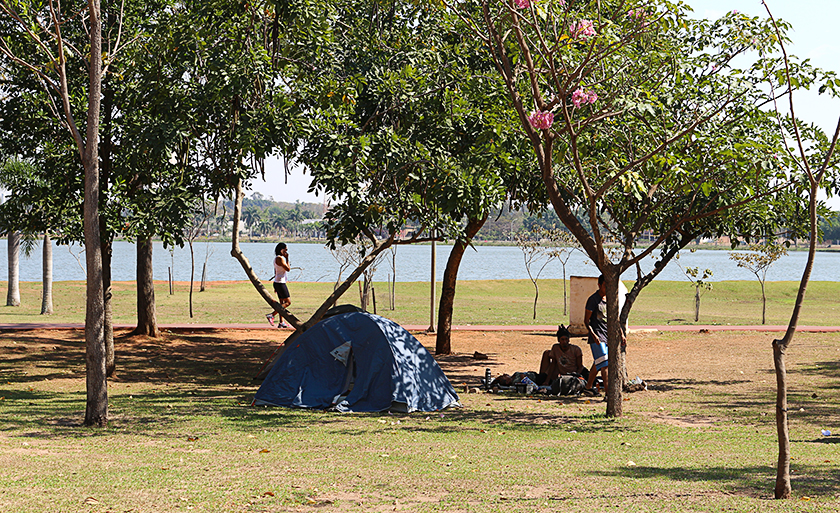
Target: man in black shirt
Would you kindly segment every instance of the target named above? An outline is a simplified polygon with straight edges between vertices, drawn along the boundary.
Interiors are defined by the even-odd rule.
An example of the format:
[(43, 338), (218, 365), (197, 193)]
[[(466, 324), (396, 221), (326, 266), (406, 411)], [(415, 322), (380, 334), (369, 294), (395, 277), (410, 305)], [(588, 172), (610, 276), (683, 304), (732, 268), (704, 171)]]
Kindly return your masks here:
[[(603, 274), (598, 277), (598, 290), (589, 297), (585, 307), (584, 322), (589, 334), (589, 343), (594, 362), (590, 370), (586, 388), (591, 391), (599, 370), (605, 387), (605, 392), (608, 385), (608, 343), (607, 319), (606, 288)], [(622, 333), (622, 345), (625, 341)]]

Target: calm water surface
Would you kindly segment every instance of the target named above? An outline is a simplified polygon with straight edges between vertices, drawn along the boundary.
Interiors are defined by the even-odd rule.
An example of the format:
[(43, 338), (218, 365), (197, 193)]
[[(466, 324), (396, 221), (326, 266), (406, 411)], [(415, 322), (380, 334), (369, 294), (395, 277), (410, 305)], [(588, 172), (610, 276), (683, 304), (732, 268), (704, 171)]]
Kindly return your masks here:
[[(479, 246), (464, 253), (458, 280), (513, 279), (529, 279), (521, 250), (516, 247), (494, 246)], [(290, 276), (293, 281), (335, 281), (340, 265), (328, 249), (319, 244), (289, 243), (290, 260), (294, 269)], [(207, 261), (207, 280), (247, 280), (239, 264), (230, 254), (230, 243), (201, 242), (195, 244), (195, 280), (200, 280), (202, 265)], [(739, 268), (729, 257), (729, 251), (700, 250), (681, 254), (679, 262), (682, 266), (713, 270), (713, 281), (756, 279), (749, 271)], [(428, 281), (430, 276), (431, 245), (401, 246), (396, 250), (396, 279), (403, 282)], [(173, 268), (173, 278), (178, 281), (190, 281), (190, 255), (188, 247), (168, 250), (159, 243), (154, 243), (154, 274), (156, 280), (167, 280), (169, 268)], [(85, 279), (83, 247), (75, 246), (54, 246), (54, 277), (56, 281)], [(135, 279), (136, 257), (134, 244), (122, 240), (114, 243), (113, 272), (114, 281), (131, 281)], [(272, 275), (273, 243), (240, 243), (242, 250), (259, 276), (267, 281)], [(775, 263), (766, 276), (769, 281), (799, 280), (807, 257), (807, 252), (792, 252)], [(811, 279), (815, 281), (840, 281), (840, 252), (819, 252)], [(41, 281), (41, 250), (39, 245), (29, 257), (21, 255), (20, 274), (22, 281)], [(578, 251), (573, 251), (566, 265), (566, 275), (593, 276), (598, 274), (596, 267)], [(440, 281), (452, 245), (438, 244), (436, 275)], [(541, 272), (540, 279), (563, 278), (563, 267), (558, 261), (552, 261)], [(672, 262), (660, 275), (659, 280), (686, 280), (676, 262)], [(390, 253), (386, 252), (387, 260), (378, 264), (375, 279), (383, 281), (393, 273)], [(4, 237), (0, 242), (0, 279), (7, 280), (7, 241)], [(635, 271), (631, 270), (622, 275), (625, 280), (635, 280)], [(653, 266), (652, 260), (642, 266), (646, 271)], [(542, 263), (531, 265), (535, 275)]]

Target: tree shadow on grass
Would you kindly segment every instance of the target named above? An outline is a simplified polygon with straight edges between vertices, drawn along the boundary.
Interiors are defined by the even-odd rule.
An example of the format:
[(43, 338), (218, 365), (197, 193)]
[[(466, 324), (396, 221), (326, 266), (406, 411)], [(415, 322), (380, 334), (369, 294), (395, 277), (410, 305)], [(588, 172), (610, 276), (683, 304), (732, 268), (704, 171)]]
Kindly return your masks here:
[(751, 382), (748, 380), (707, 380), (685, 379), (676, 379), (658, 380), (652, 379), (645, 382), (648, 384), (649, 389), (663, 392), (667, 392), (683, 390), (691, 390), (706, 386), (733, 387)]
[[(772, 495), (776, 470), (770, 466), (713, 466), (701, 468), (642, 466), (633, 466), (609, 471), (598, 471), (597, 476), (609, 475), (639, 480), (652, 479), (667, 480), (679, 482), (715, 482), (735, 493), (758, 497)], [(793, 465), (791, 479), (793, 488), (797, 494), (815, 497), (836, 497), (840, 492), (840, 470), (827, 462), (824, 466)], [(596, 475), (595, 471), (588, 474)]]
[[(388, 414), (341, 414), (279, 408), (251, 408), (250, 404), (259, 385), (251, 377), (274, 349), (276, 342), (262, 339), (255, 333), (253, 338), (225, 340), (223, 335), (197, 332), (158, 339), (119, 336), (116, 341), (117, 378), (109, 382), (109, 427), (154, 436), (188, 420), (200, 417), (219, 416), (243, 429), (307, 429), (312, 423), (335, 424), (338, 429), (354, 429), (353, 424), (370, 417), (391, 420)], [(24, 335), (16, 339), (25, 349), (0, 347), (0, 357), (10, 355), (18, 357), (11, 361), (0, 360), (0, 370), (15, 371), (2, 374), (8, 385), (1, 392), (0, 412), (7, 422), (0, 429), (29, 433), (33, 436), (78, 436), (85, 410), (83, 333), (79, 331), (72, 336), (54, 340)], [(601, 415), (571, 415), (547, 403), (534, 411), (523, 411), (526, 405), (535, 405), (543, 397), (515, 394), (493, 395), (493, 407), (486, 409), (451, 409), (444, 412), (444, 419), (413, 428), (438, 432), (492, 429), (517, 430), (572, 428), (579, 432), (620, 430)], [(498, 364), (492, 360), (475, 361), (471, 356), (454, 355), (445, 364), (449, 369)], [(439, 413), (415, 413), (405, 417), (412, 420), (439, 417)], [(95, 430), (85, 430), (86, 435), (106, 434)], [(46, 382), (73, 379), (72, 384)], [(17, 371), (23, 367), (34, 371), (27, 374)], [(458, 383), (458, 372), (449, 378)]]

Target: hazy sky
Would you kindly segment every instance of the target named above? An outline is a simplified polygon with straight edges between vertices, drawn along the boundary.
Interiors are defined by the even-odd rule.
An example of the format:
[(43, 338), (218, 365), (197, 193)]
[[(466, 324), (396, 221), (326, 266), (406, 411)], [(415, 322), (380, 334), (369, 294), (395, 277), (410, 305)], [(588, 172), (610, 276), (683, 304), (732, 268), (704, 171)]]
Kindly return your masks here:
[[(775, 17), (784, 19), (794, 25), (790, 36), (794, 43), (787, 52), (800, 58), (809, 58), (815, 66), (840, 72), (840, 40), (831, 34), (837, 30), (837, 23), (840, 18), (840, 0), (766, 0)], [(282, 162), (274, 160), (266, 163), (266, 182), (260, 181), (254, 184), (254, 189), (279, 201), (323, 202), (323, 198), (307, 193), (310, 178), (299, 169), (295, 169), (288, 184), (284, 183)], [(840, 115), (840, 100), (830, 100), (813, 92), (798, 92), (795, 96), (797, 115), (804, 120), (816, 123), (826, 131), (832, 133)], [(687, 0), (688, 4), (692, 6), (697, 17), (716, 18), (734, 9), (751, 16), (767, 16), (760, 0)], [(840, 200), (834, 198), (830, 203), (834, 209), (840, 209)]]

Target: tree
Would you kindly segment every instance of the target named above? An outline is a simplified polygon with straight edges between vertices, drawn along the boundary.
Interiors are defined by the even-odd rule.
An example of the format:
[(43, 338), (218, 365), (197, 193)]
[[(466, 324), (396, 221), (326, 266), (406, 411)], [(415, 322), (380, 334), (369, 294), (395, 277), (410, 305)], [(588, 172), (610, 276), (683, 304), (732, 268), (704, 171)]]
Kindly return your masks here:
[[(840, 118), (830, 140), (819, 128), (801, 123), (796, 118), (793, 92), (791, 88), (787, 95), (789, 110), (786, 116), (779, 114), (779, 129), (783, 136), (795, 142), (791, 155), (796, 151), (792, 169), (801, 179), (800, 186), (808, 201), (809, 248), (808, 255), (787, 329), (783, 338), (773, 340), (773, 353), (777, 387), (776, 402), (776, 420), (778, 449), (777, 470), (774, 491), (775, 499), (787, 499), (791, 496), (790, 465), (790, 442), (788, 425), (787, 378), (785, 356), (795, 333), (814, 261), (819, 233), (817, 221), (820, 215), (817, 195), (821, 188), (833, 193), (837, 182), (829, 179), (828, 170), (836, 170), (838, 164), (835, 154), (837, 142), (840, 137)], [(766, 3), (761, 1), (774, 24), (784, 63), (784, 83), (790, 86), (795, 79), (780, 29)], [(822, 82), (819, 88), (820, 93), (828, 92), (832, 96), (837, 97), (839, 84), (833, 73), (825, 74), (813, 73), (809, 84)]]
[[(735, 58), (754, 49), (771, 47), (777, 39), (768, 22), (731, 13), (716, 21), (690, 19), (681, 5), (658, 1), (635, 7), (619, 1), (533, 3), (484, 0), (478, 4), (446, 3), (462, 18), (465, 29), (482, 41), (506, 87), (510, 101), (536, 157), (540, 175), (555, 213), (604, 275), (607, 288), (610, 370), (607, 416), (621, 416), (621, 380), (624, 354), (618, 348), (622, 338), (618, 298), (618, 281), (621, 274), (658, 249), (662, 268), (696, 232), (727, 230), (736, 225), (723, 219), (722, 213), (784, 192), (789, 184), (783, 168), (768, 157), (783, 144), (760, 107), (769, 103), (757, 85), (774, 78), (779, 65), (770, 60), (750, 61), (745, 69), (735, 68)], [(636, 248), (639, 235), (648, 231), (659, 234), (647, 248)], [(757, 231), (747, 220), (766, 224), (758, 217), (738, 215), (737, 227)], [(618, 258), (610, 259), (610, 239), (619, 244)], [(625, 313), (633, 302), (625, 302)], [(585, 223), (577, 216), (583, 211)], [(646, 279), (636, 280), (643, 287)]]
[(749, 244), (747, 248), (749, 252), (730, 252), (729, 258), (736, 262), (737, 266), (748, 270), (754, 274), (758, 280), (761, 286), (762, 302), (762, 310), (761, 323), (763, 326), (766, 322), (766, 292), (765, 288), (766, 274), (769, 269), (778, 259), (787, 254), (787, 249), (784, 245), (768, 241), (761, 244)]
[[(52, 111), (57, 121), (70, 131), (84, 169), (84, 226), (87, 272), (85, 333), (86, 347), (86, 373), (87, 401), (84, 425), (89, 426), (105, 426), (107, 422), (107, 388), (105, 376), (104, 303), (99, 217), (99, 132), (102, 77), (107, 65), (102, 58), (102, 24), (99, 0), (87, 0), (85, 15), (78, 23), (84, 30), (76, 42), (67, 39), (70, 26), (64, 24), (66, 19), (78, 14), (70, 10), (75, 6), (64, 6), (64, 12), (55, 4), (29, 6), (7, 1), (0, 2), (0, 11), (5, 29), (0, 38), (0, 53), (18, 66), (37, 76), (51, 102)], [(68, 58), (77, 58), (88, 79), (87, 86), (72, 84), (79, 89), (71, 91), (71, 84), (68, 78)], [(76, 120), (79, 113), (85, 117), (84, 132), (80, 130)]]
[(566, 285), (567, 281), (566, 266), (573, 252), (576, 248), (574, 247), (575, 239), (569, 232), (563, 229), (541, 227), (532, 225), (531, 229), (543, 239), (548, 241), (549, 250), (553, 258), (559, 261), (562, 267), (562, 275), (563, 297), (564, 304), (563, 313), (564, 316), (568, 314), (567, 305), (567, 289)]
[[(533, 308), (533, 319), (536, 319), (537, 313), (537, 305), (539, 294), (539, 288), (537, 282), (542, 272), (545, 268), (557, 255), (546, 247), (542, 245), (542, 241), (539, 237), (535, 238), (531, 232), (520, 232), (515, 237), (516, 244), (523, 253), (524, 263), (527, 273), (535, 289), (535, 294)], [(531, 271), (534, 266), (539, 268), (535, 271)]]
[(701, 288), (704, 292), (713, 289), (712, 283), (708, 281), (713, 275), (712, 270), (708, 269), (703, 270), (701, 275), (700, 267), (682, 267), (679, 262), (679, 255), (676, 256), (676, 261), (682, 272), (695, 288), (695, 310), (694, 321), (699, 322), (700, 301), (701, 297)]

